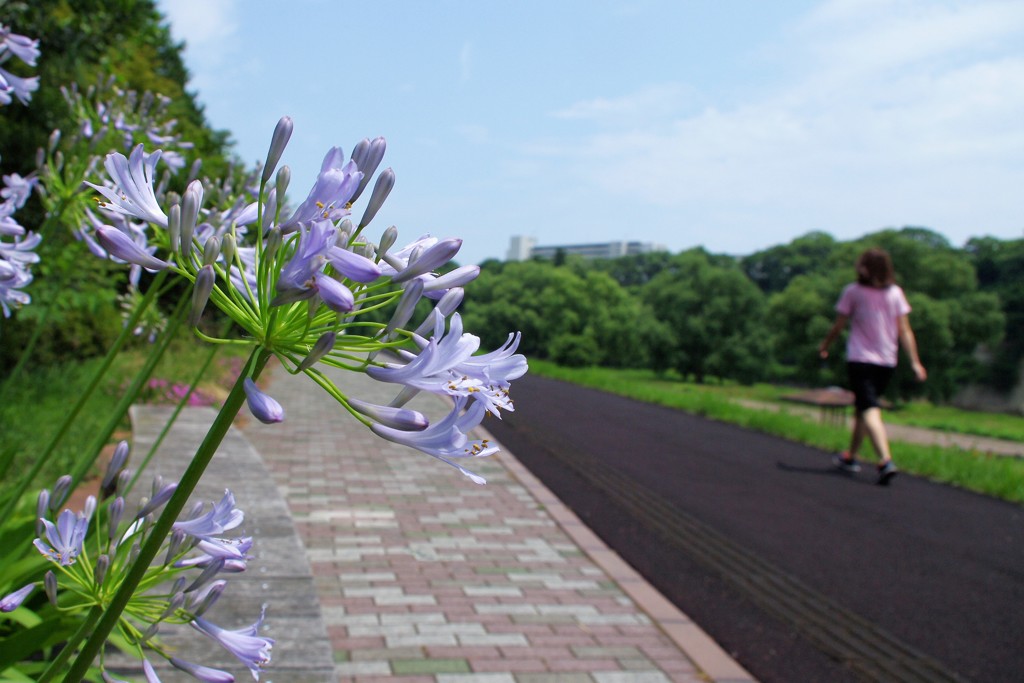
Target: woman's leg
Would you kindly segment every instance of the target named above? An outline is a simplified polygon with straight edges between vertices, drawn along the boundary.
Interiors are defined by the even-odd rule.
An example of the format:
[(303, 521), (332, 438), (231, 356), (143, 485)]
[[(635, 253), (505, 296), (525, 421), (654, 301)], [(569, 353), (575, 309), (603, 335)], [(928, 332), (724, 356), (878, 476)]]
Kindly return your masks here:
[(881, 464), (885, 464), (891, 460), (891, 455), (885, 427), (882, 420), (880, 407), (871, 407), (859, 414), (859, 421), (862, 425), (862, 434), (865, 430), (879, 458)]
[(855, 409), (848, 455), (849, 459), (856, 459), (863, 441), (865, 433), (865, 425), (862, 411)]

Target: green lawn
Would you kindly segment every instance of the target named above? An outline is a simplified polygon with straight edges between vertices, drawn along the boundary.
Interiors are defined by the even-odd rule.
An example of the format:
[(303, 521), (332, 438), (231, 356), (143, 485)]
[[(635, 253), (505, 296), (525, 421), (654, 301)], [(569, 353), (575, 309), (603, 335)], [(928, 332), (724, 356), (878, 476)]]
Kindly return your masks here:
[[(13, 451), (13, 459), (1, 482), (9, 483), (28, 467), (28, 463), (48, 445), (71, 405), (84, 391), (102, 358), (85, 360), (72, 360), (50, 367), (28, 367), (16, 383), (6, 387), (0, 401), (0, 423), (3, 427), (3, 436), (0, 442), (0, 457)], [(48, 466), (40, 475), (39, 486), (48, 486), (59, 476), (68, 472), (84, 447), (92, 442), (109, 418), (120, 397), (144, 363), (151, 349), (147, 344), (120, 354), (61, 442)], [(171, 345), (152, 375), (152, 386), (145, 388), (140, 398), (144, 402), (175, 404), (175, 393), (185, 391), (210, 352), (211, 346), (178, 340)], [(241, 368), (241, 360), (229, 347), (220, 350), (193, 400), (208, 405), (218, 404), (226, 394), (225, 390)], [(126, 417), (120, 425), (120, 437), (124, 438), (131, 429)]]
[[(650, 371), (597, 368), (571, 369), (531, 358), (530, 371), (538, 375), (559, 379), (678, 409), (784, 437), (830, 451), (843, 450), (850, 436), (846, 428), (822, 423), (812, 413), (809, 417), (796, 411), (760, 409), (743, 405), (738, 401), (753, 401), (792, 407), (780, 398), (794, 390), (770, 385), (741, 386), (734, 384), (695, 384), (668, 377), (658, 377)], [(897, 463), (905, 471), (1017, 503), (1024, 503), (1024, 458), (1001, 457), (955, 448), (903, 443), (899, 448)], [(886, 421), (1024, 441), (1024, 420), (1014, 416), (972, 412), (916, 403), (886, 412)]]

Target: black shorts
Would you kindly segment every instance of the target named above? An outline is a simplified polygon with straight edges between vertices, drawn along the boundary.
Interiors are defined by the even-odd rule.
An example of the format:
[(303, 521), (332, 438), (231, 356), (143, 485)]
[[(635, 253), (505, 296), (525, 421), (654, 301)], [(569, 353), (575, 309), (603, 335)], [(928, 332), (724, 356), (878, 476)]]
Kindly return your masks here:
[(858, 362), (849, 362), (847, 365), (850, 387), (855, 396), (855, 406), (857, 411), (861, 412), (873, 407), (880, 407), (879, 401), (894, 373), (896, 368)]

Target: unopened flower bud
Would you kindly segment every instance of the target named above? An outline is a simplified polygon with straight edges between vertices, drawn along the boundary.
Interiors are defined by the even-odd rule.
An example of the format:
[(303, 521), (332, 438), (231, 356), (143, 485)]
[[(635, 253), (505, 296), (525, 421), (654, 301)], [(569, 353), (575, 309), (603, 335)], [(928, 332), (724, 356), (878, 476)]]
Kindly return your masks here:
[(127, 468), (122, 470), (117, 479), (116, 492), (120, 494), (126, 493), (131, 482), (133, 474), (130, 469)]
[[(386, 142), (384, 137), (378, 137), (368, 143), (365, 152), (356, 163), (359, 170), (364, 174), (356, 191), (350, 201), (355, 202), (361, 195), (383, 158), (386, 147)], [(355, 151), (352, 158), (355, 160)]]
[(233, 233), (226, 233), (223, 237), (221, 244), (221, 254), (223, 257), (225, 264), (225, 269), (230, 269), (232, 265), (237, 248), (237, 242)]
[(128, 564), (134, 564), (138, 557), (141, 551), (140, 543), (135, 543), (130, 550), (128, 556)]
[(188, 258), (191, 253), (193, 237), (204, 195), (203, 184), (197, 180), (189, 184), (183, 196), (181, 205), (180, 252), (184, 258)]
[(264, 234), (274, 223), (277, 210), (277, 199), (278, 193), (276, 189), (271, 189), (267, 196), (267, 200), (264, 204), (261, 227)]
[(378, 177), (366, 208), (359, 224), (360, 228), (364, 227), (371, 222), (394, 186), (395, 182), (395, 175), (392, 169), (388, 168), (383, 171)]
[(117, 477), (125, 466), (130, 452), (129, 446), (127, 440), (122, 440), (117, 444), (109, 462), (103, 479), (101, 483), (101, 491), (104, 499), (113, 494), (115, 484)]
[(42, 169), (45, 163), (46, 157), (46, 152), (42, 147), (38, 147), (36, 152), (35, 161), (36, 168)]
[(56, 577), (52, 571), (48, 570), (44, 577), (44, 589), (51, 604), (56, 607), (57, 605), (57, 599), (58, 583)]
[(185, 605), (185, 596), (183, 592), (177, 592), (172, 597), (168, 603), (168, 605), (161, 616), (161, 620), (166, 619), (172, 616)]
[(198, 178), (199, 174), (202, 164), (202, 159), (196, 159), (191, 166), (189, 172), (186, 183), (190, 183)]
[(124, 497), (118, 496), (110, 505), (108, 509), (109, 522), (108, 529), (108, 538), (113, 541), (118, 537), (118, 529), (124, 512), (125, 502)]
[(183, 591), (186, 593), (191, 593), (201, 588), (212, 580), (223, 568), (225, 562), (225, 558), (217, 558), (208, 564), (197, 578)]
[(307, 356), (298, 367), (301, 372), (311, 367), (333, 349), (336, 342), (337, 334), (332, 331), (320, 336)]
[(37, 536), (42, 536), (45, 531), (45, 527), (42, 522), (42, 518), (46, 517), (49, 509), (50, 493), (48, 489), (42, 489), (37, 497), (36, 520), (36, 528)]
[(434, 308), (419, 327), (413, 332), (421, 337), (434, 328), (437, 315), (445, 318), (451, 315), (458, 307), (461, 303), (464, 297), (464, 290), (460, 287), (452, 287), (443, 295)]
[(247, 404), (254, 417), (266, 424), (277, 423), (283, 421), (285, 416), (284, 410), (278, 402), (258, 388), (251, 378), (246, 378), (243, 384), (247, 399)]
[(220, 241), (216, 235), (211, 235), (204, 246), (203, 257), (203, 261), (204, 265), (210, 265), (214, 264), (219, 256), (221, 250)]
[(160, 627), (159, 622), (155, 622), (150, 625), (142, 635), (139, 641), (144, 644), (153, 638), (158, 634)]
[(400, 283), (434, 270), (447, 263), (457, 254), (462, 244), (462, 239), (450, 238), (441, 241), (422, 252), (414, 262), (410, 258), (410, 264), (405, 270), (399, 273), (391, 280), (395, 283)]
[(276, 179), (276, 189), (278, 197), (285, 197), (287, 189), (290, 183), (291, 175), (290, 166), (285, 165), (278, 171)]
[(285, 116), (278, 121), (273, 134), (271, 143), (263, 170), (261, 180), (261, 185), (267, 182), (273, 173), (288, 142), (293, 130), (293, 122), (291, 117)]
[(114, 227), (105, 225), (96, 227), (96, 237), (101, 247), (111, 255), (129, 263), (141, 266), (149, 270), (158, 271), (168, 267), (168, 263), (153, 256), (137, 245), (131, 237)]
[(83, 506), (83, 515), (86, 520), (90, 520), (95, 512), (97, 504), (96, 496), (88, 495)]
[(267, 235), (263, 258), (268, 261), (273, 260), (282, 243), (283, 239), (280, 228), (279, 227), (275, 227), (270, 229)]
[(161, 487), (137, 514), (137, 518), (146, 517), (158, 509), (168, 501), (175, 491), (177, 487), (177, 483), (172, 483)]
[(49, 507), (51, 512), (57, 513), (66, 500), (70, 492), (70, 487), (73, 480), (70, 475), (64, 475), (59, 478), (55, 484), (50, 496)]
[(212, 265), (204, 265), (197, 273), (193, 290), (192, 305), (189, 320), (189, 325), (194, 328), (198, 323), (206, 306), (213, 289), (215, 282), (215, 272)]
[(164, 564), (165, 566), (171, 564), (181, 549), (185, 539), (185, 533), (179, 529), (174, 529), (170, 535), (170, 539)]
[(95, 566), (94, 577), (96, 585), (102, 585), (110, 565), (110, 561), (109, 556), (105, 554), (101, 554), (98, 558)]
[(61, 133), (60, 129), (54, 129), (50, 135), (48, 141), (48, 145), (47, 149), (49, 153), (53, 154), (59, 144), (61, 137)]
[(347, 403), (356, 411), (384, 425), (405, 431), (422, 431), (430, 424), (424, 415), (414, 410), (377, 405), (350, 398)]
[(422, 296), (424, 286), (422, 280), (412, 280), (405, 288), (393, 315), (386, 327), (385, 332), (385, 336), (392, 331), (399, 328), (404, 328), (413, 315), (416, 306)]
[(369, 138), (362, 138), (354, 147), (350, 158), (360, 170), (370, 146), (370, 142)]
[(213, 606), (222, 594), (226, 586), (226, 581), (222, 579), (212, 582), (207, 586), (195, 592), (189, 601), (189, 611), (195, 616), (201, 616)]
[(394, 226), (389, 226), (382, 234), (377, 250), (378, 259), (384, 256), (397, 240), (398, 234), (398, 229)]
[(64, 155), (62, 151), (58, 150), (54, 155), (54, 167), (58, 170), (63, 169), (64, 163)]

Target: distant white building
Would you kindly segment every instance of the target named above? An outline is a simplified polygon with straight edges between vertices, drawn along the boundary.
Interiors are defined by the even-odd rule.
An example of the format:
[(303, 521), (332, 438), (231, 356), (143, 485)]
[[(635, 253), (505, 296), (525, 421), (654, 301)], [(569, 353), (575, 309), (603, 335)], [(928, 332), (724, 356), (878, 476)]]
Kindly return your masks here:
[(647, 242), (629, 241), (583, 244), (544, 246), (537, 246), (534, 238), (523, 236), (512, 236), (507, 255), (507, 261), (522, 261), (534, 258), (553, 259), (560, 253), (567, 255), (576, 255), (585, 258), (613, 258), (668, 250), (665, 246)]

